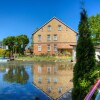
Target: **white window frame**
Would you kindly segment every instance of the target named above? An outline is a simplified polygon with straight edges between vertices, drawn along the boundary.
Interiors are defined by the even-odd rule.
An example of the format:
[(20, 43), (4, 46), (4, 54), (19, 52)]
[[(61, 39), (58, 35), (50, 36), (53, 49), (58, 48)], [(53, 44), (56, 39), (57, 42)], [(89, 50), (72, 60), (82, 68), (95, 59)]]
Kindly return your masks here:
[(38, 35), (38, 41), (41, 41), (42, 40), (41, 35)]
[(38, 51), (42, 51), (42, 46), (40, 45), (38, 45)]
[(48, 83), (52, 82), (51, 81), (51, 77), (48, 77), (47, 80)]
[(57, 83), (58, 81), (58, 80), (55, 76), (53, 79), (54, 83)]
[(48, 25), (48, 31), (51, 31), (51, 25)]
[(57, 44), (54, 44), (54, 51), (57, 51)]
[(47, 51), (50, 51), (51, 49), (51, 47), (49, 43), (47, 46)]
[(42, 67), (40, 66), (38, 66), (38, 73), (41, 73), (42, 71)]
[(47, 37), (47, 41), (50, 41), (51, 39), (51, 37), (48, 33)]
[(62, 87), (58, 87), (58, 92), (61, 93), (62, 91)]
[(57, 34), (54, 34), (53, 39), (55, 42), (57, 39)]
[(51, 67), (47, 67), (47, 72), (50, 73), (51, 71)]
[(51, 89), (50, 85), (47, 89), (47, 90), (50, 94), (51, 91)]
[(60, 25), (58, 25), (58, 31), (61, 31), (62, 30), (62, 26)]

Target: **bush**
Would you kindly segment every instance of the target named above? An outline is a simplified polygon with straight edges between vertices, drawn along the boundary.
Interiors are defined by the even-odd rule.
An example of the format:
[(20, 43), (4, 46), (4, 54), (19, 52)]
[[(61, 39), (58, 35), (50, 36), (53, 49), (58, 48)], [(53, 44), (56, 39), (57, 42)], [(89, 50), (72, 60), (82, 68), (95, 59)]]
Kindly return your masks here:
[(1, 49), (0, 47), (0, 56), (4, 56), (4, 55), (6, 51), (5, 49)]
[(41, 53), (40, 57), (41, 56), (50, 56), (50, 52), (45, 52), (47, 53)]

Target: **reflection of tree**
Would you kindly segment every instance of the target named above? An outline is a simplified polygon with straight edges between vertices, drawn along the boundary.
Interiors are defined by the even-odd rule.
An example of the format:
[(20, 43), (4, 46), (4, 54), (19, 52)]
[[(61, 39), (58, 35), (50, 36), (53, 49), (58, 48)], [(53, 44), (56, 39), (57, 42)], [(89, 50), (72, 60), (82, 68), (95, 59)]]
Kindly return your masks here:
[(7, 72), (4, 76), (4, 80), (10, 82), (14, 82), (22, 84), (25, 84), (27, 81), (29, 77), (24, 67), (20, 66), (18, 67), (10, 67), (8, 73)]

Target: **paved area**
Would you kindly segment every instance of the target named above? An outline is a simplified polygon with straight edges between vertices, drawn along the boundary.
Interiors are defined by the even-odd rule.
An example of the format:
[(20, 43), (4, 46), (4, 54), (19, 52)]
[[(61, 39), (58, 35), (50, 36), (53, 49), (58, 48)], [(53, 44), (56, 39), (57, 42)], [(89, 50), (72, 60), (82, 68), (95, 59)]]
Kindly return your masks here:
[(71, 90), (65, 93), (60, 97), (56, 100), (72, 100), (72, 94), (71, 96), (72, 90)]

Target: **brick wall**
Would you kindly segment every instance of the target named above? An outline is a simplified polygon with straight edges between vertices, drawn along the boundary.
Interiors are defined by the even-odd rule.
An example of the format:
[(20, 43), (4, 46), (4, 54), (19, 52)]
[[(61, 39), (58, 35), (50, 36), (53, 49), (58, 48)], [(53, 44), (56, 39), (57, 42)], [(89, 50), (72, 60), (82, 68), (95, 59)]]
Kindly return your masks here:
[[(47, 51), (47, 44), (50, 44), (52, 47), (52, 49), (50, 52), (51, 54), (55, 52), (53, 50), (52, 52), (53, 48), (53, 45), (57, 43), (58, 45), (58, 43), (62, 43), (63, 46), (63, 42), (64, 43), (68, 44), (68, 42), (70, 46), (70, 43), (76, 43), (76, 34), (77, 36), (76, 32), (75, 32), (67, 26), (55, 18), (54, 17), (51, 21), (46, 24), (35, 33), (34, 33), (33, 37), (33, 41), (34, 45), (33, 46), (34, 54), (38, 55), (39, 54), (48, 52)], [(42, 52), (38, 51), (38, 45), (42, 45), (42, 51), (40, 51)], [(51, 39), (50, 41), (47, 41), (47, 35), (50, 35)], [(57, 40), (53, 40), (53, 37), (56, 33), (57, 37)], [(61, 25), (62, 29), (61, 31), (58, 30), (58, 26)], [(41, 41), (38, 41), (38, 35), (41, 35)], [(48, 26), (51, 25), (51, 31), (48, 31)]]

